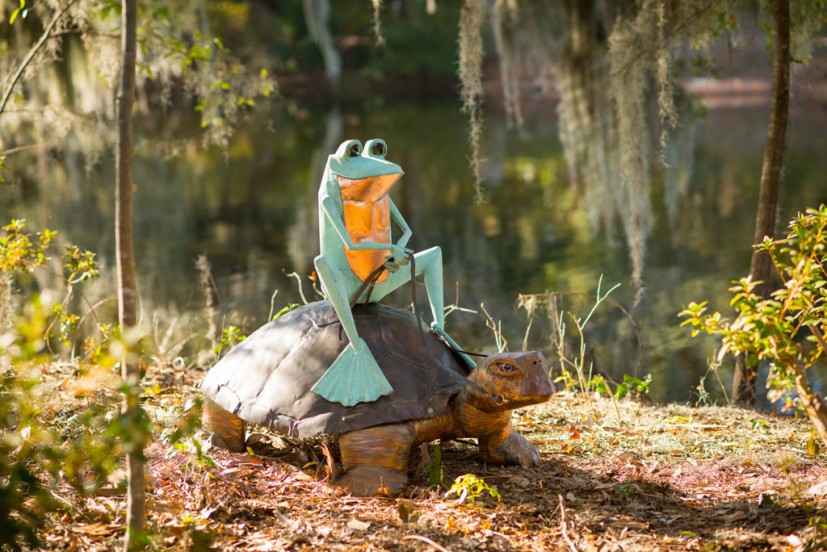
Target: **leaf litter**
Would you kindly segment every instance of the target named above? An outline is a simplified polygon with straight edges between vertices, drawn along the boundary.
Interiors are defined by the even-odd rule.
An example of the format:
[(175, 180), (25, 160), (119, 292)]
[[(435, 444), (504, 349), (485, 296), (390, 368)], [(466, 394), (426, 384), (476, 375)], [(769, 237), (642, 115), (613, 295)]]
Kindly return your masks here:
[[(428, 469), (421, 468), (423, 450), (412, 451), (408, 485), (398, 497), (356, 498), (325, 483), (339, 471), (336, 443), (328, 438), (299, 442), (257, 427), (246, 454), (233, 454), (204, 443), (201, 456), (191, 447), (175, 447), (161, 437), (200, 394), (195, 386), (202, 373), (189, 369), (172, 379), (150, 367), (147, 379), (152, 390), (143, 402), (154, 424), (153, 441), (147, 449), (147, 525), (153, 549), (266, 551), (273, 550), (496, 550), (827, 550), (827, 456), (807, 449), (811, 431), (808, 420), (739, 408), (619, 402), (589, 394), (559, 393), (546, 404), (517, 411), (513, 417), (516, 428), (540, 449), (540, 464), (534, 468), (487, 465), (480, 460), (473, 440), (440, 444), (443, 481), (449, 486), (454, 479), (470, 472), (498, 491), (500, 501), (486, 495), (471, 505), (446, 496), (446, 487), (431, 489)], [(56, 492), (71, 508), (50, 518), (40, 537), (49, 550), (112, 550), (121, 546), (125, 510), (124, 481), (116, 481), (91, 497), (79, 497), (69, 486), (58, 486)], [(61, 407), (71, 411), (72, 397), (63, 393)]]

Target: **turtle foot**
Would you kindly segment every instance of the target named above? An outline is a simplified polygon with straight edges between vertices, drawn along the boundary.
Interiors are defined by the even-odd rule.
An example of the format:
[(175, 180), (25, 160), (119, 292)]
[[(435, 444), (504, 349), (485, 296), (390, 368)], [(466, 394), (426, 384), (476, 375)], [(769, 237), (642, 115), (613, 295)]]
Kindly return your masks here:
[(337, 487), (341, 488), (356, 496), (391, 496), (399, 492), (408, 480), (406, 474), (385, 468), (370, 466), (359, 466), (349, 470), (333, 484)]
[(474, 369), (476, 366), (476, 362), (470, 358), (470, 356), (463, 352), (461, 347), (456, 342), (445, 330), (442, 326), (439, 326), (436, 322), (432, 322), (430, 327), (432, 332), (434, 333), (444, 340), (449, 346), (463, 361), (470, 369)]
[(207, 431), (211, 445), (234, 452), (242, 452), (246, 450), (245, 433), (245, 423), (241, 418), (222, 408), (212, 401), (205, 398), (202, 419), (203, 428)]
[(313, 392), (331, 402), (338, 402), (345, 406), (352, 406), (359, 403), (375, 401), (382, 396), (392, 393), (393, 389), (385, 377), (365, 342), (360, 338), (355, 346), (350, 342), (331, 366), (312, 388)]
[(483, 452), (483, 456), (489, 461), (501, 464), (508, 464), (519, 465), (524, 468), (530, 468), (539, 464), (539, 452), (536, 446), (530, 443), (517, 431), (512, 429), (509, 435), (500, 445), (495, 447), (490, 445), (488, 450)]

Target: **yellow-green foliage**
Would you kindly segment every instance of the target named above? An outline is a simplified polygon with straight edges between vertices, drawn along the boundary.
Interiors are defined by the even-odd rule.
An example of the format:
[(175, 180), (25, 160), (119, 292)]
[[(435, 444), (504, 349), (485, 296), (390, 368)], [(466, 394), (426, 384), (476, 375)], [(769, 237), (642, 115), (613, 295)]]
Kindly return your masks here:
[[(758, 283), (747, 277), (733, 283), (731, 305), (738, 315), (732, 320), (718, 312), (707, 314), (707, 302), (691, 303), (679, 314), (686, 319), (681, 324), (692, 327), (693, 336), (703, 331), (723, 337), (719, 358), (729, 352), (746, 354), (753, 365), (759, 360), (769, 361), (771, 369), (768, 385), (772, 390), (770, 397), (774, 400), (787, 400), (787, 408), (793, 403), (788, 394), (791, 389), (797, 389), (801, 393), (807, 393), (809, 388), (806, 371), (827, 353), (827, 206), (823, 205), (817, 209), (809, 209), (792, 220), (786, 238), (775, 240), (767, 238), (757, 247), (758, 251), (770, 255), (783, 284), (766, 299), (753, 293)], [(798, 398), (808, 404), (811, 397)]]
[(445, 495), (457, 495), (457, 503), (467, 503), (472, 506), (481, 505), (485, 503), (480, 499), (486, 494), (499, 502), (502, 497), (495, 486), (490, 486), (484, 479), (473, 474), (466, 474), (456, 478), (451, 487)]
[[(123, 435), (134, 433), (134, 426), (117, 414), (118, 397), (114, 390), (108, 394), (92, 389), (96, 399), (84, 407), (59, 412), (53, 401), (56, 390), (44, 382), (43, 373), (53, 369), (58, 358), (51, 348), (51, 330), (56, 326), (70, 325), (71, 329), (61, 328), (61, 333), (72, 333), (78, 316), (66, 310), (67, 301), (54, 305), (55, 294), (32, 291), (20, 298), (21, 308), (9, 309), (13, 301), (12, 275), (23, 276), (48, 264), (50, 246), (57, 233), (49, 229), (27, 234), (24, 220), (15, 220), (2, 228), (0, 243), (0, 312), (4, 319), (0, 328), (0, 519), (0, 548), (19, 549), (22, 545), (37, 546), (36, 531), (50, 511), (66, 508), (67, 504), (54, 490), (62, 480), (82, 493), (92, 492), (104, 482), (106, 475), (115, 467), (120, 442), (130, 442)], [(73, 358), (62, 364), (68, 368), (74, 360), (76, 371), (72, 384), (79, 384), (86, 372), (93, 370), (112, 372), (115, 362), (109, 348), (121, 343), (116, 332), (106, 331), (96, 347), (86, 347), (87, 362), (85, 366)], [(93, 254), (71, 244), (64, 253), (64, 285), (70, 294), (72, 287), (97, 275), (98, 269)]]

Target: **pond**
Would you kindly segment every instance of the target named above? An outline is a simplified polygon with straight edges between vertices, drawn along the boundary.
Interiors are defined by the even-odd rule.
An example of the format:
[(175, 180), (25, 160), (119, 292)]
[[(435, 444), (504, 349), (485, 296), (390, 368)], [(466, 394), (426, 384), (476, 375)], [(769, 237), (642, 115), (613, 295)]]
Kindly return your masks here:
[[(670, 176), (654, 175), (650, 192), (651, 211), (640, 301), (631, 279), (632, 265), (622, 228), (623, 213), (607, 212), (568, 179), (551, 106), (536, 106), (525, 129), (509, 130), (498, 113), (487, 113), (483, 143), (485, 167), (484, 201), (478, 204), (469, 171), (465, 120), (455, 104), (375, 105), (319, 113), (289, 105), (260, 112), (233, 137), (226, 151), (201, 148), (193, 122), (173, 115), (137, 119), (135, 172), (135, 238), (143, 321), (150, 328), (159, 316), (200, 318), (205, 299), (194, 260), (203, 253), (210, 263), (223, 325), (235, 323), (249, 332), (265, 322), (272, 309), (300, 300), (295, 271), (309, 300), (315, 299), (309, 277), (318, 248), (316, 194), (326, 158), (345, 138), (385, 138), (390, 158), (407, 172), (391, 193), (415, 234), (410, 244), (418, 250), (439, 244), (443, 252), (447, 302), (478, 312), (451, 313), (445, 326), (467, 350), (495, 351), (495, 333), (485, 325), (488, 316), (497, 323), (511, 350), (522, 349), (528, 321), (526, 310), (517, 306), (518, 295), (560, 292), (560, 308), (584, 318), (592, 307), (599, 282), (603, 292), (619, 284), (586, 325), (587, 357), (594, 370), (622, 380), (622, 375), (652, 375), (651, 395), (655, 400), (696, 402), (715, 347), (714, 339), (692, 339), (675, 314), (689, 301), (709, 299), (713, 308), (727, 310), (729, 282), (747, 273), (769, 107), (711, 110), (704, 118), (686, 122), (672, 144), (679, 149)], [(31, 227), (59, 229), (62, 239), (98, 252), (104, 278), (86, 291), (92, 303), (114, 295), (113, 169), (111, 153), (90, 160), (67, 146), (57, 151), (26, 152), (7, 159), (9, 185), (0, 187), (0, 219), (27, 218)], [(781, 226), (801, 209), (827, 201), (825, 114), (800, 109), (792, 114), (780, 209)], [(526, 343), (556, 359), (550, 344), (554, 328), (543, 309), (536, 311)], [(714, 373), (704, 383), (712, 401), (724, 401)], [(409, 303), (409, 291), (400, 289), (386, 301), (401, 306)], [(578, 348), (573, 325), (566, 316), (569, 348)], [(728, 386), (732, 376), (725, 365), (717, 375)], [(425, 310), (424, 287), (420, 287), (418, 303)]]

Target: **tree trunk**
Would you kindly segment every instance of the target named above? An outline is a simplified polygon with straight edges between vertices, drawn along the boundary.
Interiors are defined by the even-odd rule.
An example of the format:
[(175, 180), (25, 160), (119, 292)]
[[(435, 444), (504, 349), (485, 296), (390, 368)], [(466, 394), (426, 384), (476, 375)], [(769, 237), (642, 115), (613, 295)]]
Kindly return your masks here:
[(818, 435), (827, 447), (827, 404), (823, 398), (812, 390), (809, 380), (803, 370), (798, 370), (795, 380), (796, 389), (801, 399)]
[(341, 56), (336, 46), (329, 26), (330, 0), (304, 0), (303, 4), (306, 23), (310, 37), (319, 47), (323, 57), (325, 68), (325, 74), (334, 91), (337, 89), (342, 70)]
[[(132, 229), (132, 111), (134, 100), (136, 65), (137, 0), (122, 0), (122, 39), (121, 44), (122, 66), (116, 101), (117, 124), (115, 218), (117, 280), (119, 321), (122, 334), (129, 342), (137, 324), (137, 290)], [(122, 361), (122, 375), (126, 389), (123, 410), (124, 417), (128, 420), (128, 436), (123, 444), (127, 454), (127, 528), (124, 548), (129, 551), (143, 548), (143, 529), (145, 521), (145, 485), (143, 451), (144, 440), (140, 422), (142, 417), (139, 400), (140, 388), (140, 373), (134, 354), (128, 354)]]
[[(773, 91), (767, 140), (762, 169), (753, 244), (760, 244), (765, 236), (774, 237), (778, 200), (778, 190), (784, 155), (789, 104), (790, 70), (790, 23), (789, 0), (776, 0), (775, 7), (775, 53), (773, 61)], [(755, 403), (755, 366), (747, 366), (745, 355), (737, 355), (733, 381), (732, 396), (736, 403), (751, 405)], [(766, 298), (772, 289), (772, 263), (768, 254), (755, 252), (751, 258), (750, 274), (751, 280), (763, 282), (756, 289), (756, 293)]]

